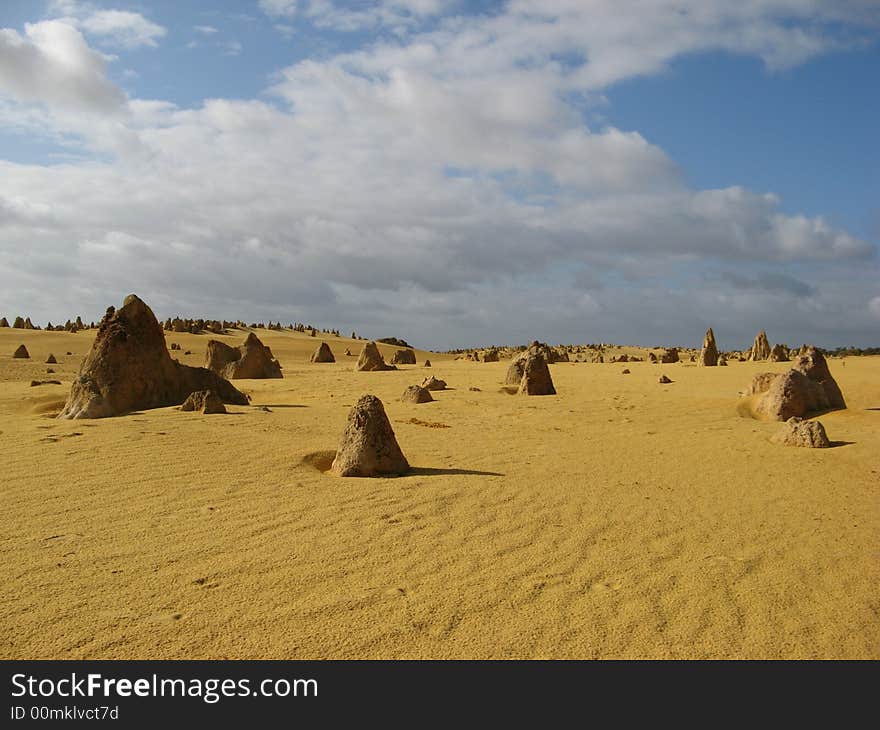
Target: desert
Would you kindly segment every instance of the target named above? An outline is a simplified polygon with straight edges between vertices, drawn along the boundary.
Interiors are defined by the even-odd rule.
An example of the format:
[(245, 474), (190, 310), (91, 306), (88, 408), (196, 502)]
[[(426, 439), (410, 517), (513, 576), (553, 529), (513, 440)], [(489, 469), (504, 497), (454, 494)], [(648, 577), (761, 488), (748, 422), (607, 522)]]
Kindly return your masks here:
[[(827, 358), (828, 368), (846, 399), (846, 407), (820, 414), (831, 448), (789, 448), (777, 442), (780, 421), (752, 417), (746, 394), (754, 375), (786, 373), (793, 363), (732, 357), (728, 367), (698, 367), (685, 349), (678, 363), (652, 363), (647, 348), (604, 348), (608, 362), (543, 360), (554, 349), (535, 342), (519, 356), (550, 372), (556, 394), (530, 398), (508, 383), (508, 352), (495, 361), (413, 349), (447, 387), (427, 382), (422, 364), (360, 371), (356, 356), (315, 363), (316, 340), (308, 331), (242, 327), (218, 333), (163, 332), (182, 366), (200, 367), (211, 339), (233, 348), (255, 337), (278, 360), (284, 376), (233, 381), (248, 403), (226, 404), (227, 413), (182, 412), (177, 405), (140, 409), (106, 418), (58, 419), (98, 332), (0, 328), (0, 445), (4, 454), (1, 642), (4, 658), (872, 658), (880, 657), (880, 627), (876, 614), (880, 357)], [(367, 393), (380, 400), (410, 470), (399, 476), (339, 477), (330, 468), (353, 405)], [(400, 347), (320, 333), (330, 349), (393, 359)], [(399, 394), (421, 382), (431, 386), (429, 403), (404, 402)], [(32, 387), (29, 381), (44, 378), (48, 354), (56, 353), (55, 383)], [(661, 367), (673, 383), (658, 386)], [(22, 344), (31, 358), (12, 357)]]

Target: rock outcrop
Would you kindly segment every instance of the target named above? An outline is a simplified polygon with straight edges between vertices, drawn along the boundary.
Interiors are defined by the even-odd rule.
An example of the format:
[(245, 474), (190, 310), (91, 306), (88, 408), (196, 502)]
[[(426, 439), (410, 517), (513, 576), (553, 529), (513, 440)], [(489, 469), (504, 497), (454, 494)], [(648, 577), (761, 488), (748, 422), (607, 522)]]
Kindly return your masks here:
[(771, 350), (769, 342), (765, 331), (763, 329), (756, 337), (749, 354), (748, 361), (764, 361), (769, 359)]
[(210, 370), (182, 365), (171, 357), (166, 347), (163, 330), (148, 306), (135, 295), (129, 295), (119, 310), (110, 307), (101, 322), (95, 339), (80, 368), (59, 418), (65, 419), (110, 417), (137, 410), (180, 405), (192, 392), (211, 389), (226, 403), (248, 405), (247, 397), (227, 381)]
[(793, 368), (783, 374), (765, 373), (759, 374), (754, 377), (747, 394), (759, 396), (754, 406), (755, 415), (773, 420), (786, 421), (793, 417), (803, 418), (812, 414), (829, 410), (847, 408), (839, 387), (831, 374), (824, 356), (815, 347), (810, 347), (795, 363)]
[(429, 376), (424, 379), (421, 385), (424, 388), (430, 391), (445, 390), (447, 386), (446, 382), (433, 376)]
[(424, 365), (424, 367), (428, 368), (432, 367), (432, 365), (430, 359), (426, 359)]
[(409, 471), (410, 467), (398, 444), (397, 440), (380, 399), (373, 395), (363, 395), (352, 408), (338, 448), (330, 469), (331, 474), (344, 477), (372, 477), (403, 474)]
[(23, 343), (13, 353), (12, 357), (16, 359), (29, 359), (30, 357), (29, 353), (27, 349)]
[(679, 362), (679, 353), (677, 348), (670, 348), (662, 350), (660, 357), (660, 362), (666, 364), (671, 364)]
[(706, 332), (701, 350), (697, 362), (697, 366), (717, 366), (719, 357), (716, 343), (714, 333), (711, 327)]
[(226, 409), (221, 399), (212, 390), (203, 390), (191, 393), (184, 402), (181, 407), (181, 411), (199, 411), (205, 414), (223, 414), (227, 413)]
[(433, 398), (429, 390), (419, 385), (410, 385), (404, 391), (400, 399), (402, 402), (419, 403), (432, 402)]
[(57, 364), (57, 360), (54, 355), (50, 353), (47, 358), (46, 363), (47, 364)]
[(416, 360), (415, 351), (408, 349), (397, 349), (392, 357), (391, 363), (395, 365), (403, 364), (410, 365), (415, 365), (417, 361)]
[(322, 342), (316, 350), (310, 357), (310, 362), (315, 363), (335, 363), (335, 358), (329, 346), (326, 342)]
[(552, 381), (548, 365), (541, 354), (531, 352), (524, 361), (523, 373), (518, 392), (525, 395), (555, 395), (556, 391)]
[(664, 374), (665, 375), (661, 375), (658, 379), (659, 384), (668, 384), (674, 382)]
[(0, 317), (0, 328), (9, 328), (9, 324), (8, 321), (6, 317), (2, 317), (1, 319)]
[(381, 371), (396, 370), (395, 366), (386, 364), (375, 342), (369, 341), (364, 344), (355, 367), (355, 371)]
[(773, 443), (789, 446), (812, 448), (827, 448), (831, 445), (823, 425), (817, 421), (810, 421), (797, 417), (790, 417), (780, 430), (770, 438)]
[(205, 367), (228, 380), (237, 379), (259, 379), (282, 378), (281, 366), (271, 353), (271, 349), (263, 344), (254, 333), (249, 333), (242, 345), (236, 348), (217, 340), (209, 340), (207, 344)]
[(769, 361), (774, 362), (789, 362), (789, 357), (788, 352), (785, 346), (781, 344), (777, 344), (772, 347), (768, 357)]

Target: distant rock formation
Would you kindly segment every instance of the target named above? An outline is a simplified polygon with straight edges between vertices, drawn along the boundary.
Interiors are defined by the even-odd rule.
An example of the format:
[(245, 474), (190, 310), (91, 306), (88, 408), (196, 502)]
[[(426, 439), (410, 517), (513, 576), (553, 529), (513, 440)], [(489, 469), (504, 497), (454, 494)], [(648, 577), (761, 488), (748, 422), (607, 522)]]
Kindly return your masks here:
[(789, 446), (813, 448), (827, 448), (831, 445), (823, 425), (818, 421), (808, 421), (798, 417), (790, 417), (780, 430), (770, 438), (773, 443)]
[(518, 357), (513, 360), (509, 366), (505, 377), (504, 384), (509, 385), (519, 385), (523, 376), (525, 365), (525, 357)]
[(401, 397), (401, 402), (420, 403), (430, 402), (434, 400), (429, 390), (419, 385), (411, 385), (406, 388)]
[(30, 357), (29, 353), (27, 349), (23, 343), (13, 353), (12, 357), (16, 359), (29, 359)]
[(759, 396), (754, 408), (756, 415), (774, 420), (785, 421), (792, 417), (802, 418), (814, 413), (830, 410), (847, 408), (838, 384), (831, 375), (825, 357), (815, 347), (809, 347), (805, 354), (799, 357), (792, 369), (783, 374), (767, 373), (758, 374), (753, 379), (747, 394)]
[(711, 326), (706, 332), (701, 350), (697, 362), (697, 366), (717, 366), (718, 362), (718, 352), (714, 334)]
[(783, 344), (775, 344), (772, 348), (769, 354), (768, 359), (772, 362), (789, 362), (789, 357), (787, 349)]
[(728, 366), (728, 362), (726, 356), (723, 354), (719, 354), (717, 362), (717, 366)]
[(1, 319), (0, 317), (0, 328), (9, 328), (9, 324), (8, 321), (6, 317), (2, 317)]
[(424, 365), (424, 367), (428, 368), (432, 367), (432, 365), (430, 359), (426, 359)]
[(249, 333), (243, 344), (236, 349), (217, 340), (208, 340), (207, 347), (205, 365), (208, 369), (229, 380), (236, 379), (259, 379), (282, 378), (281, 366), (274, 358), (269, 347), (265, 346), (254, 333)]
[(417, 363), (415, 353), (412, 349), (397, 349), (392, 357), (391, 363), (395, 365), (403, 364), (410, 365), (414, 365)]
[(375, 342), (369, 341), (364, 344), (355, 367), (355, 371), (381, 371), (396, 370), (396, 366), (386, 364)]
[(344, 477), (372, 477), (404, 474), (409, 471), (410, 467), (398, 444), (397, 440), (380, 399), (373, 395), (363, 395), (352, 408), (335, 457), (330, 468), (330, 473)]
[(670, 348), (662, 350), (660, 357), (660, 362), (666, 364), (671, 364), (679, 362), (679, 353), (677, 348)]
[(548, 366), (543, 356), (538, 353), (530, 353), (525, 359), (522, 378), (520, 382), (519, 393), (532, 396), (552, 395), (556, 394)]
[(110, 307), (101, 322), (95, 339), (79, 370), (59, 418), (67, 419), (111, 417), (136, 410), (180, 405), (192, 392), (211, 389), (225, 402), (247, 406), (247, 397), (236, 389), (226, 380), (208, 369), (185, 366), (172, 359), (165, 345), (164, 333), (150, 308), (135, 295), (129, 295), (119, 310)]
[(20, 329), (26, 329), (25, 321), (22, 317), (18, 316), (14, 319), (13, 328)]
[(499, 361), (499, 353), (498, 349), (494, 348), (490, 348), (480, 353), (480, 360), (486, 363)]
[(664, 374), (665, 375), (661, 375), (658, 379), (659, 384), (668, 384), (674, 382)]
[(351, 357), (353, 356), (349, 348), (346, 348), (344, 352), (344, 356)]
[(765, 330), (761, 330), (757, 336), (749, 353), (748, 360), (751, 361), (764, 361), (769, 359), (771, 350)]
[(181, 411), (200, 411), (205, 414), (225, 414), (227, 411), (221, 399), (211, 390), (204, 390), (191, 393), (184, 402), (181, 407)]
[(310, 357), (310, 362), (315, 363), (335, 363), (335, 358), (329, 346), (326, 342), (322, 342), (316, 350)]

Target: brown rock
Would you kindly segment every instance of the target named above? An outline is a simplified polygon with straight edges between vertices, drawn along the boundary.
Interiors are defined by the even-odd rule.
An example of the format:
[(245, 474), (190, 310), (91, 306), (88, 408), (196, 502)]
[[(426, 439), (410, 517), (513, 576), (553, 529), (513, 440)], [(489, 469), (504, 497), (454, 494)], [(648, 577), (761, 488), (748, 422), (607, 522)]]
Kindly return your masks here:
[(403, 474), (409, 471), (410, 467), (398, 444), (392, 428), (380, 399), (372, 395), (363, 395), (352, 408), (335, 457), (329, 471), (337, 476), (368, 477)]
[(44, 381), (37, 380), (33, 380), (30, 382), (30, 386), (33, 387), (50, 384), (61, 385), (61, 382), (57, 380), (42, 380)]
[(222, 401), (211, 389), (191, 393), (184, 402), (181, 407), (181, 411), (200, 411), (205, 414), (223, 414), (227, 413), (226, 409)]
[(492, 362), (499, 362), (499, 351), (495, 348), (491, 348), (487, 350), (480, 353), (480, 360), (487, 363)]
[(57, 361), (54, 355), (50, 353), (46, 361), (46, 364), (57, 364)]
[(748, 358), (749, 361), (763, 361), (769, 359), (771, 350), (767, 336), (763, 329), (756, 337)]
[(626, 375), (626, 374), (630, 374), (632, 372), (627, 368), (621, 371), (621, 374)]
[(335, 363), (335, 358), (329, 346), (326, 342), (322, 342), (315, 352), (310, 356), (310, 362), (315, 363)]
[(754, 376), (747, 395), (760, 395), (755, 405), (755, 414), (774, 420), (786, 421), (792, 417), (804, 417), (814, 413), (834, 409), (847, 408), (839, 387), (831, 374), (824, 356), (814, 347), (809, 347), (804, 354), (799, 357), (792, 369), (783, 374), (764, 373)]
[(217, 340), (208, 340), (205, 367), (226, 379), (259, 379), (282, 378), (281, 366), (274, 358), (269, 347), (265, 346), (254, 333), (249, 333), (243, 344), (236, 349)]
[(666, 364), (671, 364), (679, 362), (679, 353), (677, 348), (669, 348), (664, 350), (663, 350), (660, 356), (660, 362)]
[(391, 363), (395, 365), (401, 364), (414, 365), (416, 364), (416, 360), (415, 351), (408, 349), (398, 349), (392, 357)]
[(817, 421), (808, 421), (798, 417), (792, 417), (787, 420), (779, 432), (771, 436), (771, 441), (778, 444), (789, 446), (813, 448), (827, 448), (831, 445), (823, 425)]
[(706, 333), (700, 353), (697, 362), (697, 366), (717, 366), (718, 362), (718, 352), (714, 334), (711, 326)]
[(26, 329), (25, 320), (21, 316), (17, 316), (14, 320), (12, 327), (18, 329)]
[(425, 362), (424, 367), (428, 368), (432, 367), (431, 361), (428, 359), (426, 359)]
[(15, 351), (12, 356), (13, 358), (18, 359), (29, 359), (30, 357), (29, 353), (27, 349), (23, 343)]
[(369, 341), (364, 344), (355, 367), (355, 371), (384, 371), (397, 369), (392, 365), (387, 365), (384, 360), (375, 342)]
[(353, 356), (349, 348), (346, 348), (344, 352), (344, 356), (350, 357)]
[(661, 375), (658, 379), (658, 382), (662, 384), (668, 384), (674, 382), (670, 379), (664, 374), (665, 375)]
[(400, 400), (404, 402), (419, 403), (431, 402), (433, 399), (429, 390), (419, 385), (411, 385), (407, 387), (402, 395)]
[(783, 344), (777, 344), (772, 348), (768, 357), (771, 362), (788, 362), (789, 358), (787, 350)]
[(542, 355), (536, 353), (527, 355), (524, 363), (523, 374), (519, 388), (519, 393), (527, 395), (552, 395), (556, 394), (548, 366)]
[(59, 417), (65, 419), (110, 417), (135, 410), (180, 405), (193, 391), (211, 389), (225, 402), (247, 405), (247, 397), (224, 379), (207, 369), (185, 366), (172, 359), (166, 347), (163, 330), (148, 306), (135, 295), (129, 295), (118, 311), (111, 307), (101, 322), (95, 339), (73, 383), (65, 406)]
[(508, 368), (505, 379), (504, 384), (509, 385), (519, 385), (523, 376), (525, 365), (525, 357), (516, 357), (511, 363)]
[(0, 317), (0, 328), (9, 328), (9, 324), (8, 321), (6, 317), (2, 317), (1, 319)]
[(422, 387), (430, 391), (444, 390), (447, 386), (446, 382), (433, 376), (429, 376), (422, 381)]

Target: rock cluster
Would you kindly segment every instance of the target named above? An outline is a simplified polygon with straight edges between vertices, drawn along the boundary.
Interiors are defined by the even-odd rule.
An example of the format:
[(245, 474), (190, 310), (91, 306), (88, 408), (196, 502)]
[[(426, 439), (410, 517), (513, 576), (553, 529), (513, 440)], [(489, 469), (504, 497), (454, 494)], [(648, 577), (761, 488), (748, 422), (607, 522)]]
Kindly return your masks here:
[(163, 331), (150, 308), (135, 295), (129, 295), (119, 310), (110, 307), (101, 322), (95, 339), (79, 370), (59, 418), (104, 418), (137, 410), (179, 405), (194, 391), (211, 389), (225, 402), (243, 405), (248, 403), (247, 397), (227, 381), (210, 370), (182, 365), (171, 357), (166, 347)]
[(254, 333), (249, 333), (243, 344), (236, 349), (217, 340), (208, 340), (205, 367), (226, 379), (259, 379), (282, 378), (281, 366), (273, 356), (270, 348), (264, 345)]

